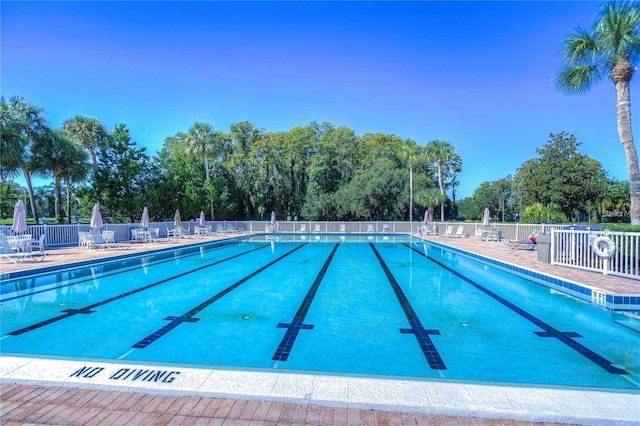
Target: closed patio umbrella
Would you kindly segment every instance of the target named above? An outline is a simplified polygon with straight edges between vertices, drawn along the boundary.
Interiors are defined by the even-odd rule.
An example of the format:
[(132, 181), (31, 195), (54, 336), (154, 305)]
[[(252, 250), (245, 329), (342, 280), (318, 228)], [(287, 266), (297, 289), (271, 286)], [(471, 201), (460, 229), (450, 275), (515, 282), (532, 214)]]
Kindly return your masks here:
[(149, 227), (150, 223), (148, 209), (147, 207), (144, 207), (141, 218), (140, 225), (142, 228), (146, 229)]
[(489, 227), (490, 225), (490, 212), (488, 208), (485, 208), (483, 215), (483, 226), (485, 227)]
[(174, 226), (178, 228), (181, 227), (181, 219), (179, 210), (177, 209), (175, 213), (174, 220)]
[(428, 210), (425, 210), (423, 222), (423, 226), (424, 224), (425, 226), (429, 224), (429, 217)]
[(199, 221), (199, 225), (203, 227), (206, 225), (206, 221), (204, 212), (202, 211), (201, 210)]
[(95, 230), (99, 229), (103, 226), (103, 222), (100, 210), (99, 205), (97, 202), (92, 209), (92, 214), (90, 224), (90, 228)]
[(27, 230), (26, 215), (26, 211), (24, 203), (22, 200), (18, 200), (14, 207), (14, 212), (12, 226), (12, 230), (16, 233), (22, 233)]
[(271, 222), (270, 220), (271, 225), (275, 225), (276, 221), (276, 216), (275, 211), (272, 211), (271, 216)]

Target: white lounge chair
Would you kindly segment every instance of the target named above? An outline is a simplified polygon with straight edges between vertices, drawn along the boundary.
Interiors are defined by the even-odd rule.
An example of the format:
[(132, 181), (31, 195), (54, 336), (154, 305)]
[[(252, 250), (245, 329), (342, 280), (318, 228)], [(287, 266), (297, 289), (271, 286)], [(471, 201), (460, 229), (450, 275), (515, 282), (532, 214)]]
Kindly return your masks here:
[(315, 233), (319, 233), (321, 232), (320, 229), (320, 224), (316, 224), (315, 223), (313, 232)]
[(341, 233), (345, 233), (347, 232), (346, 228), (346, 224), (340, 224), (339, 227), (339, 232)]
[(506, 247), (513, 250), (536, 250), (537, 246), (537, 244), (529, 243), (525, 243), (516, 241), (512, 241), (506, 240), (505, 243)]
[(458, 225), (458, 227), (454, 236), (456, 238), (466, 238), (467, 236), (464, 232), (464, 225), (460, 224), (462, 225)]
[(90, 235), (93, 240), (93, 247), (98, 249), (102, 248), (109, 249), (127, 249), (131, 246), (117, 243), (110, 243), (106, 241), (100, 232), (96, 230), (97, 231), (90, 231)]
[(307, 232), (306, 229), (306, 224), (300, 224), (299, 232), (303, 233)]
[(29, 244), (23, 241), (21, 248), (16, 248), (10, 244), (6, 236), (0, 234), (0, 258), (9, 260), (16, 264), (22, 263), (27, 259), (36, 260), (34, 257), (34, 248), (37, 248), (37, 254), (42, 257), (38, 260), (40, 261), (44, 260), (45, 255), (44, 242), (45, 236), (44, 234), (40, 236), (39, 240), (33, 240), (29, 239)]
[(366, 233), (375, 233), (374, 225), (372, 224), (368, 224)]
[(447, 225), (446, 228), (444, 236), (447, 237), (452, 237), (454, 236), (453, 231), (454, 226), (452, 225)]
[(385, 233), (389, 233), (390, 231), (390, 225), (388, 224), (383, 224), (382, 228), (382, 232)]

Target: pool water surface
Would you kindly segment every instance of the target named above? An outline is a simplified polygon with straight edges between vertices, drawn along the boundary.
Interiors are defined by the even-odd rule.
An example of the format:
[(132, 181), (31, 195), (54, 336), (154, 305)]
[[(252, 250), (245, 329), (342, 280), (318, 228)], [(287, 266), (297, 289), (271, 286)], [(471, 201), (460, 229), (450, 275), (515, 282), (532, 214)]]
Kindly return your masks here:
[(0, 318), (2, 322), (1, 355), (30, 356), (255, 370), (526, 385), (578, 387), (640, 391), (640, 334), (612, 321), (611, 312), (446, 249), (413, 240), (406, 236), (377, 236), (300, 235), (288, 237), (260, 236), (224, 243), (210, 243), (16, 279), (1, 282)]

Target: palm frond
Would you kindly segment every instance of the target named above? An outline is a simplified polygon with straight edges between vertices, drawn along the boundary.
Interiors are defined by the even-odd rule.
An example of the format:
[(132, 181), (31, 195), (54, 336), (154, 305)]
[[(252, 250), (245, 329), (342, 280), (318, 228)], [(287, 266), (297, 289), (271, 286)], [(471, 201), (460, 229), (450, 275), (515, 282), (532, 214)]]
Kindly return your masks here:
[(564, 40), (563, 59), (562, 57), (564, 63), (569, 66), (576, 65), (587, 65), (597, 62), (598, 48), (596, 37), (591, 33), (579, 27)]
[(556, 78), (555, 85), (558, 91), (568, 94), (581, 94), (585, 93), (596, 83), (602, 79), (602, 75), (597, 66), (593, 65), (570, 66), (561, 71)]
[(594, 32), (600, 43), (600, 47), (604, 56), (608, 58), (610, 63), (614, 63), (621, 58), (631, 62), (637, 61), (640, 57), (640, 8), (636, 2), (611, 2), (605, 4), (601, 12), (601, 18), (595, 27)]

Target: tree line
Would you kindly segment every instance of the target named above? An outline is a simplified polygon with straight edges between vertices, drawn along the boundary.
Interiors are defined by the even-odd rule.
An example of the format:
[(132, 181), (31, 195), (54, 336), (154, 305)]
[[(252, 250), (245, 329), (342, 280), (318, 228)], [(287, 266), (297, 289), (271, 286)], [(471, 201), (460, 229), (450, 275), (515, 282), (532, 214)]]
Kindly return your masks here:
[[(144, 206), (148, 207), (153, 220), (169, 220), (178, 208), (185, 218), (195, 218), (204, 210), (209, 219), (226, 220), (244, 219), (265, 220), (273, 210), (280, 219), (321, 220), (420, 220), (426, 208), (432, 220), (479, 220), (485, 208), (489, 208), (495, 220), (508, 221), (608, 221), (628, 219), (629, 184), (609, 180), (599, 162), (579, 152), (580, 141), (568, 133), (551, 134), (548, 142), (537, 150), (540, 157), (525, 161), (514, 176), (480, 184), (471, 198), (455, 200), (463, 160), (448, 141), (432, 140), (423, 145), (391, 134), (369, 133), (358, 135), (348, 127), (316, 122), (279, 132), (269, 132), (245, 121), (231, 125), (228, 132), (217, 130), (209, 123), (197, 122), (184, 131), (166, 138), (160, 152), (151, 156), (133, 141), (125, 124), (119, 124), (110, 132), (97, 118), (76, 116), (64, 121), (58, 129), (48, 128), (41, 108), (20, 97), (0, 101), (2, 132), (2, 172), (0, 216), (10, 217), (16, 197), (28, 196), (28, 207), (34, 219), (54, 216), (57, 223), (74, 222), (78, 216), (87, 218), (94, 203), (99, 201), (104, 216), (115, 222), (137, 222)], [(52, 177), (54, 182), (48, 187), (31, 188), (31, 176)], [(28, 185), (23, 191), (12, 180), (20, 172)]]

